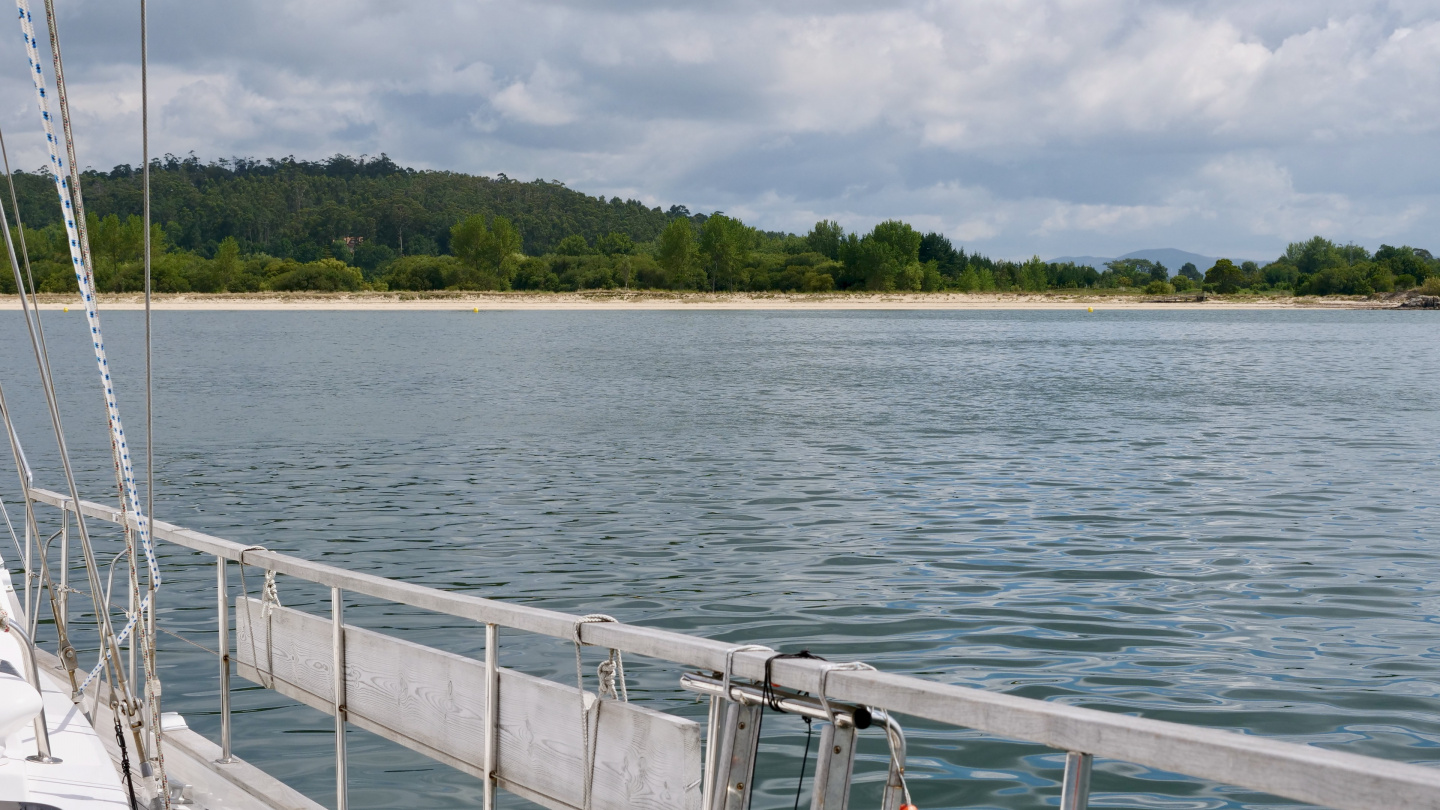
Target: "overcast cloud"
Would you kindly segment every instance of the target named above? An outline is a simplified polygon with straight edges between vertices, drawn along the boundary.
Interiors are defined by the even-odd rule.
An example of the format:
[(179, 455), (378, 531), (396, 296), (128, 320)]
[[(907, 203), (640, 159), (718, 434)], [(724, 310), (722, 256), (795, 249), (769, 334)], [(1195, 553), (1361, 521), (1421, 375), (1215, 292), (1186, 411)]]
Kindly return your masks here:
[[(1112, 254), (1169, 245), (1206, 254), (1264, 258), (1313, 233), (1375, 247), (1384, 242), (1440, 249), (1440, 0), (1274, 2), (1090, 0), (927, 2), (660, 3), (656, 2), (371, 2), (367, 0), (151, 0), (152, 150), (202, 157), (385, 153), (406, 166), (561, 180), (584, 192), (729, 212), (764, 228), (803, 231), (824, 217), (858, 230), (895, 216), (997, 257)], [(58, 0), (81, 162), (99, 168), (139, 162), (138, 27), (134, 2)], [(38, 167), (45, 158), (16, 21), (0, 52), (0, 118), (17, 164)]]

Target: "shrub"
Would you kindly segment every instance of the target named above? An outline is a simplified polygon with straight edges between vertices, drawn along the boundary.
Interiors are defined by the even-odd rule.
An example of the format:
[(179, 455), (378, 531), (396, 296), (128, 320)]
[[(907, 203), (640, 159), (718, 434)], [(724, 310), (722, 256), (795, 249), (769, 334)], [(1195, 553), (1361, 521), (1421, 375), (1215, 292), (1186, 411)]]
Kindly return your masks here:
[(1440, 276), (1430, 276), (1419, 286), (1418, 291), (1423, 294), (1428, 295), (1440, 295)]
[(1168, 282), (1157, 280), (1153, 280), (1147, 284), (1143, 291), (1147, 294), (1156, 295), (1170, 294), (1176, 292), (1176, 287)]
[(359, 270), (334, 259), (324, 259), (319, 261), (305, 264), (277, 275), (270, 282), (271, 289), (282, 291), (321, 291), (326, 292), (359, 290), (363, 283), (363, 278)]
[(821, 273), (812, 271), (804, 276), (802, 284), (804, 291), (809, 292), (828, 292), (834, 290), (834, 278), (828, 273)]
[(464, 267), (456, 258), (448, 256), (441, 257), (413, 255), (397, 259), (388, 265), (382, 278), (389, 290), (409, 290), (416, 291), (439, 290), (458, 284)]

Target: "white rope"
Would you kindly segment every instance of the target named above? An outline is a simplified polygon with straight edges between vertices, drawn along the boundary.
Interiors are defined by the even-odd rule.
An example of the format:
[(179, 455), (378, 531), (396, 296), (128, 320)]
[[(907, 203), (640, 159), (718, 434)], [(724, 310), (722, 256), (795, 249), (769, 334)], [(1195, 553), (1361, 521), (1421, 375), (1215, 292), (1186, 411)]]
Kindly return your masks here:
[[(278, 595), (274, 572), (267, 569), (261, 595), (261, 617), (266, 620), (267, 645), (266, 668), (261, 674), (261, 686), (274, 689), (273, 660), (273, 624), (272, 617), (274, 608), (281, 606)], [(269, 551), (265, 546), (253, 545), (241, 550), (239, 554), (239, 566), (242, 589), (246, 610), (247, 624), (252, 656), (258, 670), (259, 659), (255, 643), (256, 627), (245, 580), (245, 553), (251, 551)]]
[(775, 652), (772, 648), (757, 644), (748, 644), (727, 649), (723, 677), (723, 686), (722, 697), (726, 700), (731, 700), (731, 685), (733, 670), (733, 658), (736, 653), (752, 651), (757, 652)]
[(915, 806), (908, 789), (908, 784), (906, 779), (905, 744), (902, 731), (897, 723), (890, 719), (887, 712), (885, 727), (886, 734), (891, 760), (898, 776), (903, 797), (903, 804), (900, 810), (914, 810)]
[[(590, 720), (585, 701), (581, 647), (584, 643), (581, 637), (582, 628), (585, 624), (596, 623), (617, 622), (615, 618), (602, 614), (589, 614), (576, 620), (573, 633), (576, 667), (577, 687), (580, 709), (583, 754), (582, 767), (582, 801), (581, 810), (591, 810), (594, 772), (594, 748), (598, 743), (598, 731), (600, 703), (596, 704), (596, 745), (592, 745)], [(608, 659), (596, 669), (601, 681), (600, 697), (605, 699), (607, 689), (612, 700), (616, 698), (615, 679), (619, 678), (619, 687), (628, 703), (628, 693), (624, 684), (623, 663), (617, 650), (611, 649)], [(607, 665), (609, 683), (607, 684)]]
[(835, 714), (829, 703), (827, 695), (827, 683), (830, 673), (834, 671), (875, 671), (874, 667), (863, 662), (855, 661), (856, 662), (833, 663), (827, 662), (823, 664), (820, 672), (817, 695), (829, 720), (833, 724), (835, 720)]
[[(628, 692), (625, 681), (622, 658), (619, 651), (612, 648), (609, 652), (608, 658), (597, 666), (597, 676), (599, 680), (597, 691), (601, 698), (628, 702)], [(619, 689), (617, 693), (617, 679)]]

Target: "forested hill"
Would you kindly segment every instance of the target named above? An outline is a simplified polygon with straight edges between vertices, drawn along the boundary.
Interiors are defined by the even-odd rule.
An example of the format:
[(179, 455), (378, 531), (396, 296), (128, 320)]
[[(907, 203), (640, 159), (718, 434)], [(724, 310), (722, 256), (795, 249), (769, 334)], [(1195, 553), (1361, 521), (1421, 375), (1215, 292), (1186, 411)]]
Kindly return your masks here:
[[(1207, 270), (1188, 263), (1178, 269), (1137, 258), (1109, 261), (1100, 269), (1087, 265), (991, 259), (898, 220), (881, 221), (867, 232), (852, 232), (836, 221), (819, 221), (805, 235), (762, 231), (721, 212), (692, 214), (685, 207), (650, 208), (638, 201), (591, 197), (555, 183), (402, 168), (385, 157), (355, 159), (339, 155), (323, 161), (233, 159), (208, 163), (168, 156), (152, 165), (153, 289), (162, 292), (525, 290), (558, 291), (616, 287), (708, 291), (1024, 291), (1110, 289), (1166, 294), (1192, 290), (1222, 293), (1287, 291), (1303, 295), (1366, 295), (1414, 288), (1440, 295), (1440, 262), (1427, 250), (1383, 245), (1376, 251), (1321, 238), (1293, 243), (1272, 263), (1217, 261)], [(89, 170), (82, 178), (95, 284), (101, 292), (133, 292), (144, 288), (141, 174), (128, 165), (104, 173)], [(23, 244), (38, 291), (59, 293), (78, 289), (69, 244), (50, 176), (43, 172), (15, 174), (25, 224)], [(0, 257), (0, 294), (15, 293), (14, 273)]]
[[(668, 223), (667, 213), (634, 200), (594, 198), (556, 182), (515, 180), (400, 167), (384, 155), (371, 159), (337, 155), (324, 161), (235, 159), (204, 163), (192, 156), (183, 160), (172, 155), (152, 164), (152, 220), (163, 226), (169, 245), (209, 256), (226, 237), (235, 237), (243, 254), (262, 253), (306, 262), (330, 256), (330, 245), (344, 237), (361, 237), (367, 245), (384, 246), (398, 254), (445, 254), (451, 229), (460, 220), (477, 213), (507, 218), (520, 233), (525, 254), (547, 254), (564, 238), (578, 233), (591, 242), (613, 232), (625, 233), (635, 242), (652, 242)], [(122, 220), (141, 213), (141, 171), (124, 164), (108, 172), (86, 171), (81, 180), (87, 213), (100, 220), (114, 213)], [(54, 186), (46, 173), (16, 173), (25, 225), (40, 227), (60, 221)]]

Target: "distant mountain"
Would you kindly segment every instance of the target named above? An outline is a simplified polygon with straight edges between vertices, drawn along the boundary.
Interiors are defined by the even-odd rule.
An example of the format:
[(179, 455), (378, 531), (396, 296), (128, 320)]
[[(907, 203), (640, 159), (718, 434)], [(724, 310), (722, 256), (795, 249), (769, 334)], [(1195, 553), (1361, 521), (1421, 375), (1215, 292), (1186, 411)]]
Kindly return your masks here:
[(1172, 248), (1159, 248), (1135, 251), (1118, 257), (1124, 259), (1143, 259), (1162, 264), (1174, 274), (1186, 263), (1193, 263), (1202, 272), (1208, 269), (1214, 265), (1218, 257), (1212, 257)]
[[(1192, 263), (1203, 273), (1215, 264), (1218, 258), (1172, 248), (1158, 248), (1134, 251), (1119, 257), (1121, 259), (1144, 259), (1164, 265), (1174, 276), (1186, 262)], [(1064, 256), (1048, 260), (1052, 263), (1073, 262), (1078, 265), (1090, 265), (1102, 271), (1106, 263), (1115, 259), (1093, 256)], [(1245, 260), (1238, 258), (1231, 258), (1237, 265)]]

